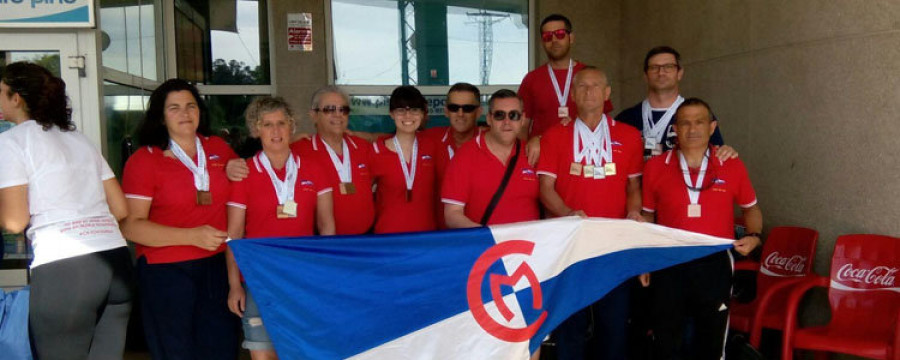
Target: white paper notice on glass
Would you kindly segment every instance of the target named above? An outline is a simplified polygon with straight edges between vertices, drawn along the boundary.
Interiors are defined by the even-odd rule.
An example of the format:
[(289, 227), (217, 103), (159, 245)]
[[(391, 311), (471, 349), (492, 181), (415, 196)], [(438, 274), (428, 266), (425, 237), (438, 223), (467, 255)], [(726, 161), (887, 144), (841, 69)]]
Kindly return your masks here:
[(300, 51), (309, 52), (313, 51), (312, 32), (312, 13), (289, 13), (287, 16), (287, 33), (288, 51)]

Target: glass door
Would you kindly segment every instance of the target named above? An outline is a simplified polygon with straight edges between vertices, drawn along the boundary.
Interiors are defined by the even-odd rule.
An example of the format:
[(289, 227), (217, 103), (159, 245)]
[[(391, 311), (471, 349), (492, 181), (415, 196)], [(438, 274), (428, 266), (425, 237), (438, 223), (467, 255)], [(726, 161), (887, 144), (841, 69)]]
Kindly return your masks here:
[[(0, 73), (3, 73), (6, 64), (19, 61), (26, 61), (36, 63), (45, 67), (55, 75), (61, 77), (66, 84), (67, 93), (73, 106), (73, 120), (78, 128), (82, 128), (82, 119), (79, 110), (73, 104), (81, 104), (81, 96), (79, 82), (79, 69), (69, 66), (77, 64), (77, 38), (75, 34), (28, 34), (0, 32)], [(7, 130), (11, 125), (0, 116), (0, 132)]]
[[(75, 104), (81, 104), (81, 92), (79, 80), (79, 69), (69, 67), (77, 64), (77, 38), (75, 34), (55, 34), (39, 33), (27, 34), (4, 32), (0, 32), (0, 75), (4, 72), (5, 66), (10, 63), (20, 61), (26, 61), (36, 63), (43, 66), (65, 81), (67, 94), (73, 107), (73, 120), (78, 128), (82, 129), (82, 114)], [(2, 248), (0, 248), (0, 288), (14, 288), (27, 284), (27, 268), (31, 258), (30, 251), (23, 234), (10, 234), (3, 232), (2, 237)], [(0, 133), (12, 128), (12, 124), (4, 120), (4, 116), (0, 112)], [(0, 161), (3, 161), (4, 155), (0, 153)]]

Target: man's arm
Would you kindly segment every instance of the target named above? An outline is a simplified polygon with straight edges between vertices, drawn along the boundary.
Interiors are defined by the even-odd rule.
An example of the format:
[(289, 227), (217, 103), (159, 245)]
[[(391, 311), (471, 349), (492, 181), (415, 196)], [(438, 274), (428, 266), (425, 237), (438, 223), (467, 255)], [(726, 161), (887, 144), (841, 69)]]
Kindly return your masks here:
[(637, 221), (642, 222), (645, 220), (641, 213), (642, 207), (641, 176), (629, 177), (626, 190), (627, 198), (626, 208), (627, 212), (626, 218)]
[(481, 225), (469, 219), (465, 214), (463, 205), (444, 203), (444, 216), (447, 227), (452, 229), (459, 228), (467, 228), (480, 227)]
[(392, 134), (386, 133), (379, 133), (359, 131), (352, 131), (348, 129), (346, 132), (349, 135), (361, 138), (369, 142), (370, 143), (375, 142), (378, 138)]
[(567, 206), (555, 189), (556, 178), (554, 176), (539, 174), (540, 188), (540, 195), (541, 201), (546, 209), (554, 216), (568, 216), (573, 215), (583, 217), (587, 217), (583, 210), (574, 210)]
[[(747, 229), (747, 234), (760, 233), (762, 230), (762, 213), (758, 203), (748, 208), (742, 208), (743, 215), (743, 219)], [(748, 255), (752, 251), (761, 244), (761, 238), (752, 234), (751, 236), (745, 236), (734, 242), (733, 246), (737, 252), (744, 256)]]

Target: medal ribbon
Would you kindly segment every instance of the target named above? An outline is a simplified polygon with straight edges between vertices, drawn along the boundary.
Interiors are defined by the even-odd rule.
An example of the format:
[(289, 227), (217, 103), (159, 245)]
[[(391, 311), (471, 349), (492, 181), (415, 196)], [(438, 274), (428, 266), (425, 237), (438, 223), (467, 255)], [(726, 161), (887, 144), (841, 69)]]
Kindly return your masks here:
[(209, 191), (210, 180), (207, 168), (207, 159), (199, 138), (195, 136), (195, 144), (197, 155), (197, 165), (194, 162), (174, 140), (170, 139), (169, 146), (176, 158), (192, 172), (194, 181), (195, 188), (199, 191)]
[(573, 72), (573, 67), (574, 63), (572, 59), (570, 59), (568, 69), (564, 91), (562, 93), (557, 79), (552, 68), (548, 62), (547, 66), (548, 72), (557, 97), (560, 107), (566, 106), (567, 101), (566, 101), (569, 95)]
[(352, 183), (351, 159), (350, 152), (346, 140), (342, 140), (342, 146), (343, 160), (339, 159), (334, 151), (326, 141), (322, 141), (325, 146), (335, 168), (342, 183)]
[(692, 183), (689, 169), (686, 161), (682, 153), (679, 151), (680, 166), (683, 173), (684, 181), (687, 186), (687, 190), (690, 202), (693, 205), (697, 205), (699, 201), (700, 191), (694, 189), (698, 189), (702, 186), (704, 177), (708, 167), (709, 152), (708, 148), (702, 161), (698, 175), (696, 180), (696, 184)]
[[(582, 159), (586, 159), (586, 164), (598, 166), (612, 162), (611, 136), (607, 118), (604, 113), (600, 122), (595, 130), (591, 131), (581, 119), (576, 119), (575, 126), (573, 133), (573, 147), (574, 161), (580, 163)], [(581, 148), (579, 145), (579, 139), (582, 144)]]
[(415, 179), (417, 165), (418, 151), (418, 140), (415, 138), (413, 145), (410, 164), (409, 167), (403, 157), (402, 148), (396, 136), (393, 137), (393, 141), (403, 173), (406, 185), (406, 189), (411, 192)]
[(679, 95), (670, 107), (666, 111), (654, 125), (652, 118), (652, 111), (649, 102), (646, 98), (642, 103), (643, 135), (645, 139), (653, 139), (655, 144), (661, 144), (665, 131), (668, 126), (671, 119), (674, 115), (679, 105), (684, 101), (683, 97)]
[(279, 205), (284, 205), (287, 200), (294, 201), (294, 192), (299, 170), (299, 157), (296, 162), (292, 153), (285, 164), (285, 181), (279, 180), (273, 169), (270, 161), (268, 157), (264, 152), (260, 152), (258, 159), (270, 178), (275, 190)]

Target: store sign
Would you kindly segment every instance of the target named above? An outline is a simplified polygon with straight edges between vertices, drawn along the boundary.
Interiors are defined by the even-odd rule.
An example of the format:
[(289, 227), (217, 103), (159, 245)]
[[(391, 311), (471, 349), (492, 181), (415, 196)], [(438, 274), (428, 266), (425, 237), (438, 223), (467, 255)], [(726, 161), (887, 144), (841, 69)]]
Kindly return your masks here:
[(298, 51), (309, 52), (313, 51), (312, 34), (312, 13), (289, 13), (287, 16), (287, 33), (288, 51)]
[(0, 27), (5, 28), (83, 27), (94, 27), (94, 0), (0, 0)]

